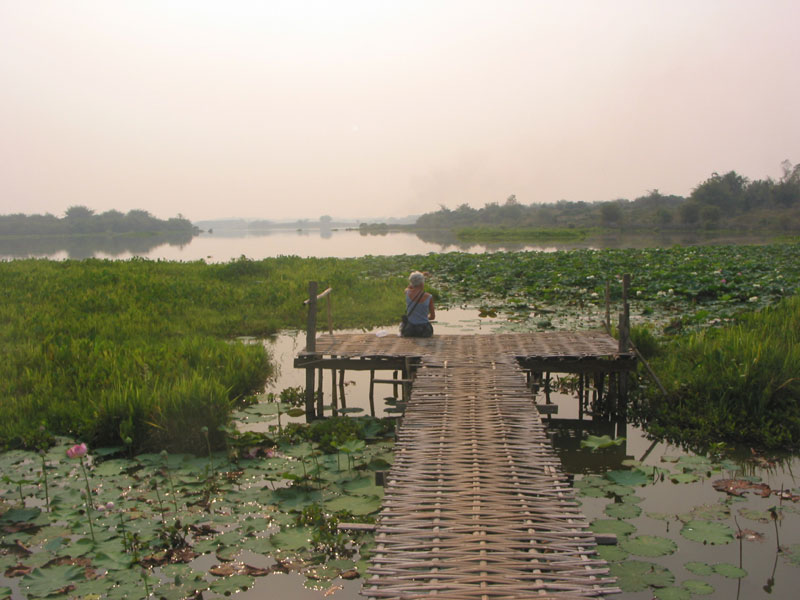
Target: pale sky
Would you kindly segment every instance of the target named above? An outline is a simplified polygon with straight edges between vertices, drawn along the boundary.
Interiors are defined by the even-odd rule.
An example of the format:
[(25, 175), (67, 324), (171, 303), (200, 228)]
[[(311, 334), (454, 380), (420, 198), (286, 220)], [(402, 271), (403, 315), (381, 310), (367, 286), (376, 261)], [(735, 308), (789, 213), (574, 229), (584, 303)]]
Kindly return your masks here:
[(796, 0), (552, 0), (356, 1), (0, 0), (0, 214), (49, 212), (60, 217), (70, 205), (82, 204), (97, 211), (143, 209), (162, 219), (180, 214), (192, 220), (231, 217), (272, 219), (333, 217), (403, 217), (467, 203), (477, 208), (515, 194), (521, 203), (631, 199), (653, 190), (682, 196), (713, 173), (734, 170), (750, 179), (779, 178), (781, 160), (800, 161), (800, 3)]

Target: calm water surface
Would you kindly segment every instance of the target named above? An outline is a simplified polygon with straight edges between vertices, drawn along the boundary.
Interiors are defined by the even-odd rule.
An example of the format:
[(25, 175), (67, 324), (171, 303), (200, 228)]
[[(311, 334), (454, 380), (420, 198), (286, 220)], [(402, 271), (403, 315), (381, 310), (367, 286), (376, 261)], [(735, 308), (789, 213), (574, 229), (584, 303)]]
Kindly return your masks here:
[(296, 255), (302, 257), (356, 257), (366, 255), (392, 255), (458, 251), (473, 253), (491, 252), (500, 250), (515, 251), (524, 250), (551, 251), (584, 248), (668, 247), (675, 244), (692, 245), (715, 243), (764, 243), (767, 238), (746, 236), (713, 236), (694, 234), (645, 234), (627, 235), (611, 234), (570, 243), (504, 243), (482, 244), (460, 242), (450, 232), (392, 232), (381, 235), (363, 235), (357, 230), (275, 230), (247, 234), (237, 231), (219, 231), (204, 233), (190, 239), (168, 239), (157, 236), (133, 237), (73, 237), (0, 239), (0, 259), (36, 258), (65, 259), (103, 258), (124, 260), (135, 256), (156, 260), (226, 262), (244, 256), (255, 260), (283, 255)]

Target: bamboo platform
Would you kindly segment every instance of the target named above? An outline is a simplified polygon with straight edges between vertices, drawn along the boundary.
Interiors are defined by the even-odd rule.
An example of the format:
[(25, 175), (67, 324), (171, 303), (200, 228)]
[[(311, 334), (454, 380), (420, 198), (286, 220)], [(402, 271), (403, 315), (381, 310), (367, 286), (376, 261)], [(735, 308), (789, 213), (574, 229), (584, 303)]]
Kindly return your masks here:
[(377, 548), (361, 595), (374, 599), (444, 598), (448, 599), (589, 598), (620, 592), (608, 574), (607, 564), (595, 555), (595, 540), (555, 456), (526, 382), (525, 368), (582, 369), (622, 373), (634, 364), (632, 355), (618, 352), (617, 340), (600, 333), (555, 332), (551, 333), (451, 336), (416, 339), (369, 335), (323, 335), (316, 339), (314, 351), (301, 353), (294, 365), (310, 370), (320, 368), (380, 368), (414, 361), (415, 378), (399, 430), (394, 463), (387, 477), (383, 504), (376, 528)]

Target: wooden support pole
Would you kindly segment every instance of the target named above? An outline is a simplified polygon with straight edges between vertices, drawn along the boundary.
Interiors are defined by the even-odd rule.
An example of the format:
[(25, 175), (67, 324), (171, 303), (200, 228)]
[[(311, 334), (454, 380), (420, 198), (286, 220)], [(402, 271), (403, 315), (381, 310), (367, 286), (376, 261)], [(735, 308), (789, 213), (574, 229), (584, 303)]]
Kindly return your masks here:
[(337, 373), (335, 369), (331, 369), (331, 394), (332, 414), (334, 417), (338, 415), (338, 400), (337, 377)]
[(346, 408), (345, 387), (345, 370), (341, 369), (339, 372), (339, 391), (341, 406), (342, 408)]
[[(394, 384), (393, 385), (393, 396), (394, 398), (398, 398), (398, 384), (396, 383)], [(398, 371), (394, 369), (393, 373), (393, 377), (392, 375), (393, 380), (397, 380), (398, 378)]]
[(607, 331), (610, 332), (611, 323), (610, 318), (610, 283), (607, 279), (605, 287), (605, 326)]
[(369, 397), (370, 413), (372, 417), (375, 417), (374, 390), (375, 371), (370, 369), (370, 376)]
[(317, 407), (316, 418), (324, 418), (324, 399), (323, 376), (324, 371), (321, 367), (318, 370), (318, 388), (316, 400)]
[[(315, 350), (316, 330), (317, 291), (318, 287), (317, 281), (310, 281), (308, 287), (308, 309), (306, 339), (306, 351), (312, 354)], [(306, 368), (305, 404), (306, 416), (306, 421), (309, 422), (315, 419), (314, 398), (315, 385), (313, 368)]]
[(332, 321), (332, 294), (329, 293), (327, 297), (327, 314), (329, 334), (333, 336)]

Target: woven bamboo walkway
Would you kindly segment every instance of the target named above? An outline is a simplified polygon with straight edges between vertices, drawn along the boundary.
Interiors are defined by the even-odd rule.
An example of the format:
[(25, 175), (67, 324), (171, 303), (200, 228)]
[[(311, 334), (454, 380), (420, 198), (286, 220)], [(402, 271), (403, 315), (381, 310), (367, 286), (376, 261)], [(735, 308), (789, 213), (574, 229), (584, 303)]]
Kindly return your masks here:
[(394, 336), (319, 336), (315, 352), (340, 357), (416, 356), (421, 360), (398, 435), (394, 463), (387, 478), (383, 503), (376, 530), (377, 547), (361, 594), (372, 599), (407, 599), (418, 598), (467, 599), (578, 598), (599, 597), (620, 591), (609, 576), (606, 562), (595, 557), (595, 542), (549, 442), (517, 359), (532, 356), (589, 360), (616, 355), (616, 342), (605, 334), (435, 336), (429, 339), (405, 339)]

